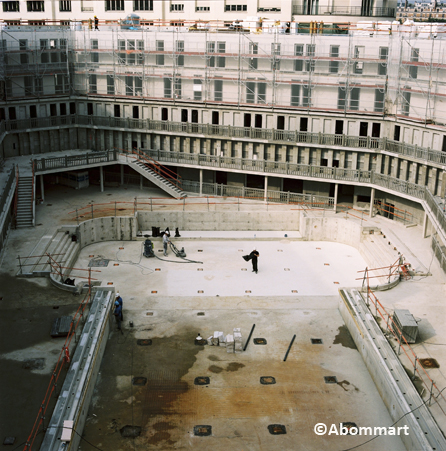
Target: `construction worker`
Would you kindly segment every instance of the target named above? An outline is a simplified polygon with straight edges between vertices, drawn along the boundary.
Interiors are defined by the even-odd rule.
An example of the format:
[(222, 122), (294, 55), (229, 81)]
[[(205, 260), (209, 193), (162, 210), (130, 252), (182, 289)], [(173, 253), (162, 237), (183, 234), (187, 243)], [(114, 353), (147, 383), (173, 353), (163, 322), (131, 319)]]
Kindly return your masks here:
[(167, 229), (164, 233), (163, 238), (163, 242), (164, 256), (167, 256), (167, 247), (169, 242), (170, 244), (170, 233)]
[(98, 21), (99, 23), (97, 16), (94, 16), (94, 18), (95, 30), (99, 30), (98, 25)]

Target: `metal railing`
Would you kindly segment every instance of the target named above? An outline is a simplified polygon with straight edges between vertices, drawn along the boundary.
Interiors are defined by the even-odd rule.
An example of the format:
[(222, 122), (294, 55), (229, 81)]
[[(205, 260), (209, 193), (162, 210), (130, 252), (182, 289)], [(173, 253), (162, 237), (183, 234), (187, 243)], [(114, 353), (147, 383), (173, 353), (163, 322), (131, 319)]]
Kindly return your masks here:
[(66, 156), (37, 159), (33, 160), (35, 167), (35, 173), (44, 172), (44, 171), (60, 169), (74, 169), (80, 166), (89, 166), (102, 163), (117, 161), (118, 159), (118, 150), (109, 150), (102, 152), (97, 152), (71, 156)]
[(6, 182), (0, 195), (0, 252), (2, 251), (7, 235), (13, 219), (11, 211), (11, 204), (8, 200), (8, 196), (12, 198), (11, 192), (16, 191), (16, 167), (11, 167)]
[(292, 15), (306, 15), (310, 16), (319, 15), (335, 15), (354, 16), (377, 17), (395, 17), (396, 12), (395, 8), (380, 7), (374, 8), (365, 8), (358, 6), (337, 6), (325, 7), (319, 6), (315, 8), (308, 8), (298, 5), (294, 5), (292, 11)]
[(32, 129), (72, 126), (123, 128), (129, 130), (143, 130), (147, 132), (156, 131), (179, 134), (206, 136), (216, 136), (224, 138), (237, 138), (267, 141), (285, 142), (291, 145), (303, 143), (317, 146), (350, 148), (354, 150), (365, 149), (375, 151), (384, 151), (442, 165), (446, 164), (446, 153), (405, 143), (384, 138), (366, 137), (332, 134), (258, 128), (223, 125), (201, 124), (140, 119), (123, 118), (96, 116), (68, 115), (64, 116), (1, 121), (0, 126), (0, 136), (6, 132), (15, 132)]

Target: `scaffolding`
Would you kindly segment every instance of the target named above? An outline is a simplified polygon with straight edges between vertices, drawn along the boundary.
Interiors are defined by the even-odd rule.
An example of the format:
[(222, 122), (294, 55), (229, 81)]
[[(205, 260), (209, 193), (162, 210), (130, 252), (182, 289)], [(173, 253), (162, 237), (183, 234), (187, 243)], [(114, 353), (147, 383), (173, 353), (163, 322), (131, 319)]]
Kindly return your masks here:
[[(324, 111), (346, 113), (355, 112), (378, 116), (391, 115), (432, 122), (443, 123), (445, 114), (442, 99), (446, 96), (443, 36), (409, 32), (368, 33), (352, 30), (346, 34), (325, 35), (318, 32), (303, 34), (283, 34), (274, 29), (262, 33), (210, 28), (190, 30), (186, 27), (153, 27), (125, 30), (118, 27), (109, 27), (98, 32), (86, 27), (73, 31), (65, 27), (31, 27), (27, 29), (1, 29), (0, 61), (4, 61), (0, 74), (4, 90), (4, 100), (27, 98), (31, 95), (40, 98), (70, 94), (127, 101), (163, 100), (181, 104), (187, 102), (218, 106), (284, 108), (303, 112)], [(185, 123), (191, 118), (183, 117)]]

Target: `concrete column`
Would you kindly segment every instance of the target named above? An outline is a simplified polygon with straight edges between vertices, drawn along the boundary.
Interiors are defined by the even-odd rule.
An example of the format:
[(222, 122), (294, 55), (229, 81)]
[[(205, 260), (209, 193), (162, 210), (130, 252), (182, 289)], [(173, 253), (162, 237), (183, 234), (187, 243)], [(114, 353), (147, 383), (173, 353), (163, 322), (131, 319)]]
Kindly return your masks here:
[(336, 214), (338, 199), (338, 183), (335, 183), (334, 190), (334, 211)]
[(428, 177), (428, 187), (430, 190), (434, 195), (436, 194), (437, 178), (437, 172), (438, 172), (437, 168), (428, 168), (429, 171), (430, 169), (430, 177)]
[(375, 169), (377, 173), (381, 173), (382, 171), (382, 160), (383, 156), (382, 154), (378, 154), (377, 156), (376, 154), (376, 165)]
[(104, 190), (104, 181), (103, 172), (103, 168), (104, 167), (100, 166), (100, 188), (102, 193)]
[(422, 236), (423, 238), (427, 238), (427, 232), (429, 220), (427, 213), (425, 213), (424, 216), (424, 218), (422, 230)]
[(199, 195), (201, 198), (202, 194), (203, 177), (203, 169), (200, 169), (199, 172)]
[(43, 202), (44, 200), (44, 181), (43, 177), (44, 177), (42, 173), (40, 176), (40, 182), (41, 194), (41, 198)]
[(124, 165), (121, 164), (120, 166), (121, 178), (121, 183), (120, 181), (121, 186), (124, 185)]
[(373, 188), (371, 189), (370, 204), (369, 217), (372, 218), (373, 216), (373, 211), (375, 196), (375, 189)]
[(345, 168), (346, 166), (345, 164), (346, 160), (346, 156), (345, 151), (341, 151), (340, 153), (340, 157), (339, 166), (341, 168)]
[(143, 177), (144, 176), (140, 175), (140, 190), (144, 189), (143, 188)]
[(386, 155), (384, 157), (384, 175), (389, 175), (389, 163), (390, 157)]
[(358, 167), (358, 153), (356, 152), (352, 152), (352, 169), (355, 169), (355, 171)]
[(327, 155), (327, 165), (328, 167), (332, 167), (333, 165), (333, 154), (334, 154), (333, 150), (328, 150)]
[(268, 176), (264, 176), (264, 200), (267, 201), (268, 197)]
[(400, 179), (404, 181), (407, 181), (408, 177), (408, 164), (407, 160), (401, 160), (400, 163)]
[(364, 155), (364, 170), (370, 170), (370, 154), (366, 153)]
[(446, 173), (444, 170), (441, 175), (441, 191), (439, 195), (443, 198), (445, 197), (446, 185)]
[(418, 167), (418, 164), (414, 162), (411, 162), (412, 169), (411, 174), (409, 178), (409, 182), (414, 183), (416, 183)]

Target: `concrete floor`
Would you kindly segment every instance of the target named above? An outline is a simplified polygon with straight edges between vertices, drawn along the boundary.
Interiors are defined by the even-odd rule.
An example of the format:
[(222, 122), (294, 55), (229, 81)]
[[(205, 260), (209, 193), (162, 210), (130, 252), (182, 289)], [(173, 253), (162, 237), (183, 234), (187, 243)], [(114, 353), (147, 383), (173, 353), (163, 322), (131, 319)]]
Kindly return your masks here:
[[(344, 325), (337, 308), (337, 288), (358, 285), (357, 272), (367, 266), (356, 249), (336, 243), (298, 242), (299, 236), (246, 236), (238, 235), (231, 240), (221, 234), (192, 236), (182, 231), (182, 239), (173, 240), (178, 247), (184, 246), (189, 258), (203, 263), (179, 264), (171, 253), (169, 262), (141, 257), (141, 242), (101, 243), (84, 248), (77, 263), (86, 268), (91, 258), (102, 256), (112, 261), (99, 274), (104, 283), (113, 282), (124, 298), (124, 334), (113, 331), (108, 344), (83, 437), (101, 450), (148, 449), (191, 449), (304, 450), (347, 449), (367, 441), (370, 437), (316, 436), (312, 430), (316, 423), (354, 422), (359, 426), (388, 426), (393, 423)], [(39, 409), (61, 342), (50, 338), (49, 331), (53, 318), (74, 312), (80, 299), (56, 290), (43, 279), (15, 279), (17, 255), (28, 255), (39, 239), (74, 217), (69, 212), (93, 202), (131, 200), (142, 193), (136, 187), (108, 188), (102, 194), (96, 186), (77, 191), (55, 186), (46, 190), (45, 202), (37, 207), (36, 228), (13, 230), (1, 260), (0, 298), (3, 312), (0, 316), (1, 352), (1, 400), (0, 443), (8, 436), (16, 436), (16, 446), (26, 440)], [(419, 320), (421, 341), (415, 345), (418, 353), (438, 359), (441, 368), (428, 371), (442, 389), (446, 384), (443, 369), (446, 362), (444, 323), (445, 278), (430, 250), (428, 239), (422, 239), (419, 227), (407, 228), (379, 217), (366, 223), (395, 233), (434, 275), (404, 282), (390, 292), (376, 294), (387, 309), (408, 308)], [(197, 332), (207, 338), (215, 329), (228, 333), (235, 327), (240, 327), (245, 338), (255, 323), (254, 338), (266, 338), (267, 346), (250, 344), (244, 354), (227, 354), (225, 348), (193, 345)], [(399, 438), (381, 437), (358, 448), (364, 450), (404, 450)], [(252, 273), (250, 265), (240, 257), (254, 248), (260, 251), (259, 274)], [(118, 430), (132, 424), (143, 428), (139, 438), (123, 438)], [(212, 425), (212, 437), (195, 437), (192, 428), (197, 425)], [(287, 435), (271, 435), (266, 427), (271, 424), (286, 425)], [(26, 361), (40, 356), (46, 359), (42, 369), (32, 369)], [(194, 378), (203, 376), (211, 378), (208, 386), (194, 386)], [(276, 385), (260, 385), (262, 375), (276, 378)], [(144, 196), (163, 197), (158, 189), (144, 189)], [(283, 358), (294, 333), (296, 338), (286, 363)], [(144, 386), (131, 385), (134, 377), (148, 378)], [(152, 339), (152, 346), (138, 346), (137, 339)], [(338, 384), (326, 384), (323, 376), (336, 376)], [(444, 431), (444, 417), (433, 406), (433, 410)], [(322, 338), (322, 345), (311, 345), (311, 338)], [(81, 450), (95, 449), (84, 441)], [(160, 250), (161, 242), (155, 241), (155, 249)], [(12, 448), (1, 444), (0, 449)]]

